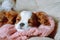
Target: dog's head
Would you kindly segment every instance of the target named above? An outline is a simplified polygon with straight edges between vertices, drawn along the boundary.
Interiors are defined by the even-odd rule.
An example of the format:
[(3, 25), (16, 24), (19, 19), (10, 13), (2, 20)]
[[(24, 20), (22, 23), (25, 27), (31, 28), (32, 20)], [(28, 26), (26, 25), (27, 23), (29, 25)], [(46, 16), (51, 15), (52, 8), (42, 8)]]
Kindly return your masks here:
[[(23, 28), (23, 30), (28, 29), (32, 27), (38, 27), (42, 24), (46, 25), (50, 25), (48, 20), (47, 16), (43, 14), (45, 12), (38, 12), (34, 13), (29, 11), (23, 11), (23, 13), (22, 11), (16, 19), (16, 23), (17, 22), (15, 25), (16, 29), (19, 31), (21, 31)], [(47, 21), (47, 22), (46, 23), (46, 21)]]
[[(20, 17), (17, 17), (17, 21), (18, 23), (14, 25), (16, 26), (17, 29), (26, 29), (28, 27), (28, 21), (31, 18), (32, 15), (32, 12), (29, 11), (24, 11), (19, 14)], [(19, 21), (19, 22), (18, 21)]]

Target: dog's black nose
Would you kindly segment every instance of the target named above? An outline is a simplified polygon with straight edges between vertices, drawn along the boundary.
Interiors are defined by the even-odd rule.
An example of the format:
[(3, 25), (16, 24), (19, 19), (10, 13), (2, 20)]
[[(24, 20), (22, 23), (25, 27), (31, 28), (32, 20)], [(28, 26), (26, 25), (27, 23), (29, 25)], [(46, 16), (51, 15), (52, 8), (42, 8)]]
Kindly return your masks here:
[(24, 26), (25, 24), (24, 23), (20, 23), (20, 26)]

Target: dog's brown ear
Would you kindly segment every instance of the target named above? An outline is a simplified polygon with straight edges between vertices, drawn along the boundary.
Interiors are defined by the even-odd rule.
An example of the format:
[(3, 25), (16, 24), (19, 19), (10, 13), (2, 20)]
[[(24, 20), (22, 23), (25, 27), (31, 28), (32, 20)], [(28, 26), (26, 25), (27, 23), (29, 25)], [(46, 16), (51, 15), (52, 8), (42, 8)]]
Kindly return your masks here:
[(36, 12), (36, 16), (38, 17), (38, 21), (42, 24), (46, 25), (50, 25), (50, 23), (48, 17), (45, 12)]
[(32, 15), (30, 19), (29, 20), (29, 25), (35, 27), (39, 27), (40, 23), (39, 24), (38, 19), (35, 13), (32, 13)]
[(4, 14), (8, 21), (7, 20), (7, 24), (14, 24), (16, 22), (16, 18), (18, 14), (16, 11), (10, 10), (12, 11), (5, 11), (5, 13)]

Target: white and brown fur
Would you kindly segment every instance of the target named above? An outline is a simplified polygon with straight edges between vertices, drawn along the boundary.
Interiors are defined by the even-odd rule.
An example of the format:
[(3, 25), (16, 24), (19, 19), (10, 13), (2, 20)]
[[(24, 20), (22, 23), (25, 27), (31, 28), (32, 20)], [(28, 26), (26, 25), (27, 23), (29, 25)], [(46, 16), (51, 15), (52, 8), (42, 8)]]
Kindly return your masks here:
[[(38, 27), (42, 24), (46, 25), (50, 25), (49, 20), (48, 22), (48, 18), (44, 13), (46, 12), (36, 12), (36, 13), (29, 11), (22, 11), (16, 19), (17, 24), (16, 22), (15, 26), (18, 31), (21, 31), (23, 28), (23, 30), (28, 29), (32, 27)], [(25, 25), (23, 26), (19, 25), (22, 23)], [(46, 23), (46, 21), (47, 21), (47, 22)]]

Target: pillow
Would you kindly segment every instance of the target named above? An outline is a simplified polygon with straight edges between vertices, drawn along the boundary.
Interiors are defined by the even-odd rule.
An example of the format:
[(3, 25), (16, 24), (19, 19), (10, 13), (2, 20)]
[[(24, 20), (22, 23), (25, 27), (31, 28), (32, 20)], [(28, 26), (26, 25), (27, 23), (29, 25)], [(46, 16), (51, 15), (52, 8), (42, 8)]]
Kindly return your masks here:
[(33, 37), (29, 39), (27, 40), (54, 40), (54, 39), (46, 37)]
[(37, 5), (35, 1), (36, 0), (17, 0), (16, 3), (15, 9), (18, 11), (25, 10), (30, 10), (31, 11), (37, 9), (37, 6), (35, 5)]

